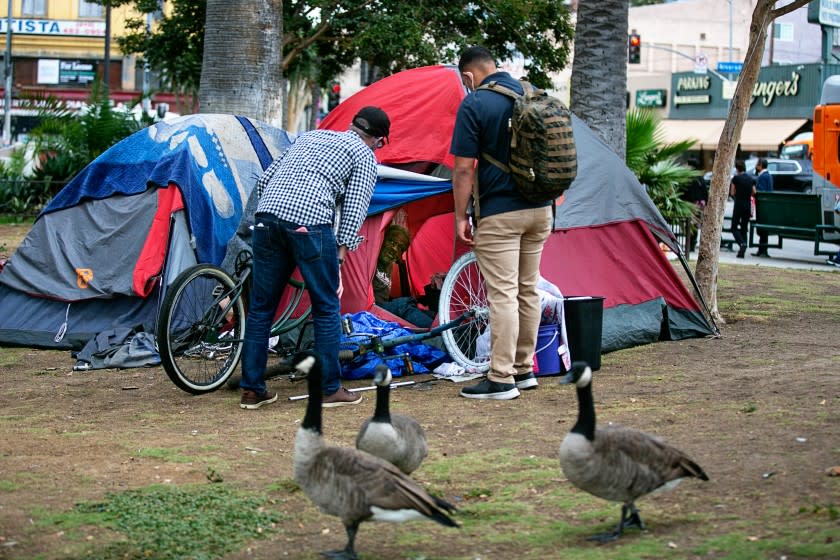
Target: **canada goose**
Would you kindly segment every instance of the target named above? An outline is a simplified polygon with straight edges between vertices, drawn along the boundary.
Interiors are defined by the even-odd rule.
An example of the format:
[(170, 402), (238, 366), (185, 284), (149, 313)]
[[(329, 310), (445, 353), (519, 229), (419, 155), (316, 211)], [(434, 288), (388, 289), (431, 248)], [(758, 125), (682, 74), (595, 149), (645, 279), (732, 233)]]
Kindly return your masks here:
[(390, 385), (392, 380), (391, 370), (384, 364), (378, 364), (375, 369), (374, 382), (376, 386), (376, 404), (373, 417), (366, 420), (361, 427), (356, 440), (356, 448), (381, 458), (391, 463), (406, 474), (411, 474), (421, 463), (428, 453), (428, 447), (423, 429), (415, 419), (404, 415), (390, 413), (389, 404)]
[(560, 382), (564, 384), (575, 383), (579, 408), (577, 421), (560, 446), (560, 463), (565, 476), (578, 488), (603, 499), (622, 503), (621, 518), (614, 532), (591, 536), (590, 540), (608, 542), (619, 538), (626, 527), (645, 529), (634, 502), (639, 498), (655, 491), (673, 488), (685, 477), (696, 477), (702, 480), (709, 480), (703, 469), (682, 452), (657, 437), (633, 429), (611, 425), (605, 428), (596, 428), (596, 418), (591, 387), (592, 371), (585, 362), (575, 362), (570, 371)]
[(313, 352), (298, 353), (293, 362), (299, 371), (307, 376), (309, 397), (304, 417), (296, 436), (293, 463), (294, 479), (304, 492), (323, 512), (340, 518), (346, 529), (348, 540), (346, 547), (342, 550), (323, 553), (326, 557), (342, 559), (355, 559), (354, 541), (360, 522), (371, 520), (399, 522), (418, 519), (431, 519), (445, 526), (459, 527), (447, 514), (456, 511), (453, 505), (429, 494), (417, 483), (388, 462), (359, 450), (328, 445), (322, 438), (321, 373), (320, 359)]

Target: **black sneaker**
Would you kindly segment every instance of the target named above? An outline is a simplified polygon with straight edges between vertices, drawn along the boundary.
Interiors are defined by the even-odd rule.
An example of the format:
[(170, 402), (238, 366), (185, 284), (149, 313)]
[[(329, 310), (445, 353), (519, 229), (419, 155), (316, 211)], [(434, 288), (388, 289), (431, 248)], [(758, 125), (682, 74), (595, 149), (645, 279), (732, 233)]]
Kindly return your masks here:
[(463, 388), (460, 392), (461, 397), (476, 399), (509, 400), (517, 398), (520, 394), (515, 384), (498, 383), (485, 379), (473, 386)]
[(245, 390), (242, 395), (240, 403), (240, 407), (243, 409), (257, 409), (266, 404), (274, 403), (278, 398), (277, 393), (266, 391), (261, 394), (249, 390)]
[(526, 390), (534, 389), (538, 387), (538, 382), (533, 372), (530, 372), (525, 374), (515, 375), (514, 376), (515, 385), (517, 389)]

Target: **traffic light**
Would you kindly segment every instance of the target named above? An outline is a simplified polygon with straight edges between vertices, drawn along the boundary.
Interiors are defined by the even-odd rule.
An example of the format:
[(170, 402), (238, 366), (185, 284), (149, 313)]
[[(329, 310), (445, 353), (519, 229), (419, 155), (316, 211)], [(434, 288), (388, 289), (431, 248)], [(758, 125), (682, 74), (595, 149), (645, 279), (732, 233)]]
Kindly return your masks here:
[(328, 112), (334, 109), (340, 104), (340, 95), (341, 87), (338, 81), (334, 81), (329, 84), (328, 99)]
[(632, 33), (628, 35), (628, 63), (633, 64), (640, 64), (640, 56), (641, 42), (640, 35), (636, 33)]

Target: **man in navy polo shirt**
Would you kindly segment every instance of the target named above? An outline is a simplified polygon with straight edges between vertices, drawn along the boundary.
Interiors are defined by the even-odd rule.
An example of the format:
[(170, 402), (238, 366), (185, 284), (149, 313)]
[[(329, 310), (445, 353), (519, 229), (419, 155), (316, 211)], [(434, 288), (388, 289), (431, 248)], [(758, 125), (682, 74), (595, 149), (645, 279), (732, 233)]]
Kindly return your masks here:
[[(509, 163), (511, 138), (509, 126), (514, 101), (506, 95), (477, 87), (496, 82), (522, 94), (522, 86), (506, 72), (499, 71), (490, 52), (483, 47), (475, 46), (464, 51), (458, 63), (465, 87), (472, 91), (462, 102), (458, 110), (450, 151), (455, 157), (453, 187), (457, 238), (473, 249), (486, 284), (490, 314), (491, 348), (490, 369), (485, 379), (473, 386), (462, 389), (460, 395), (467, 398), (507, 400), (519, 397), (519, 390), (538, 387), (533, 372), (533, 361), (540, 319), (540, 300), (536, 289), (543, 246), (551, 230), (551, 202), (531, 203), (519, 195), (510, 176), (481, 155), (485, 153), (505, 164)], [(478, 218), (474, 231), (467, 212), (476, 174), (478, 179), (478, 200), (474, 200)]]

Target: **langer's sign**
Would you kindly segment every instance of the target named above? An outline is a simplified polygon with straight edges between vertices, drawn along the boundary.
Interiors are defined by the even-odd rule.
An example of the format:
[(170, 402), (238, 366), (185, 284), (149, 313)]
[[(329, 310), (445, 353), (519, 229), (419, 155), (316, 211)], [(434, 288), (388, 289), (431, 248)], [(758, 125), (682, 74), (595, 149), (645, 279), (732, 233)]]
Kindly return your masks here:
[(770, 106), (775, 98), (781, 96), (787, 96), (792, 97), (797, 95), (799, 90), (798, 84), (801, 76), (796, 72), (792, 71), (790, 79), (780, 80), (759, 81), (755, 84), (752, 95), (752, 102), (756, 102), (756, 99), (761, 98), (762, 102), (765, 107)]

